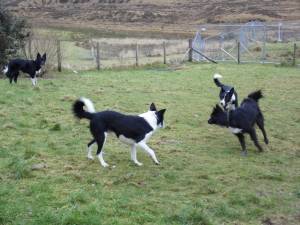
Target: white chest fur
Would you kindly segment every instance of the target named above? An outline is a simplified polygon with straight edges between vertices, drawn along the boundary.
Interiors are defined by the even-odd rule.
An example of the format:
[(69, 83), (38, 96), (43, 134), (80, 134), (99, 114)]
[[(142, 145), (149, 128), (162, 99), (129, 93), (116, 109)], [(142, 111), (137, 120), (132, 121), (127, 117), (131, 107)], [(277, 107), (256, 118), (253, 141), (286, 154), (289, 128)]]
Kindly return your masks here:
[(232, 133), (237, 134), (242, 132), (242, 129), (239, 128), (229, 127), (229, 129)]

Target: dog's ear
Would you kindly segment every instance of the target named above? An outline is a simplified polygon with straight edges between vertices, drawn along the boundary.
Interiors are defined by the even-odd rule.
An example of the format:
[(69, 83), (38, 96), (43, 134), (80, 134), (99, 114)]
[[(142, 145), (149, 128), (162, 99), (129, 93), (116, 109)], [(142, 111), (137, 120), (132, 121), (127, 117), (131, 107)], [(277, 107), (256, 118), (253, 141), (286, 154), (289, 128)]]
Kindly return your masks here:
[(40, 53), (37, 53), (37, 55), (36, 60), (40, 61), (41, 60), (41, 56)]
[(215, 107), (214, 107), (211, 115), (215, 115), (221, 112), (223, 112), (223, 110), (217, 103)]
[(46, 61), (46, 53), (44, 53), (42, 57), (42, 60), (45, 61)]
[(156, 112), (156, 114), (157, 114), (159, 118), (163, 117), (164, 114), (166, 110), (167, 109), (163, 109)]
[(150, 111), (157, 111), (156, 107), (154, 103), (151, 103), (150, 107)]

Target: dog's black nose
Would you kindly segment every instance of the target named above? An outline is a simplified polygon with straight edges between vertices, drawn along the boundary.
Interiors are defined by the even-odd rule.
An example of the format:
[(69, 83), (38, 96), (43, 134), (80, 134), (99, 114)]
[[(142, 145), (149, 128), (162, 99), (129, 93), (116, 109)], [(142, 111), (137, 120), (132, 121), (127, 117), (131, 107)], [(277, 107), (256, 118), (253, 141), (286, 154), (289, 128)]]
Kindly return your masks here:
[(208, 124), (212, 124), (212, 122), (210, 118), (208, 121)]

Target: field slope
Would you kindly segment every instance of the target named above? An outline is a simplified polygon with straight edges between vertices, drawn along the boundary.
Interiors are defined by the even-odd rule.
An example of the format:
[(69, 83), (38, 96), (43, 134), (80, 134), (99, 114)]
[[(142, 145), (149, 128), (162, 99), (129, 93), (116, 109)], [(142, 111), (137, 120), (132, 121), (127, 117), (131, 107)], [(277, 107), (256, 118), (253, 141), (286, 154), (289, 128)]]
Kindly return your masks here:
[(200, 24), (211, 23), (244, 23), (252, 20), (269, 21), (277, 21), (300, 20), (300, 5), (298, 0), (254, 0), (250, 1), (240, 0), (234, 0), (230, 1), (224, 0), (197, 1), (193, 0), (155, 0), (151, 1), (143, 0), (2, 0), (3, 4), (11, 11), (20, 16), (26, 17), (30, 23), (45, 26), (56, 26), (93, 28), (103, 31), (112, 30), (118, 33), (121, 31), (139, 31), (136, 33), (153, 33), (157, 32), (162, 33), (174, 33), (182, 35), (185, 34), (191, 35), (198, 29)]
[[(300, 212), (300, 109), (299, 90), (300, 82), (299, 69), (276, 67), (268, 65), (189, 65), (175, 71), (168, 68), (148, 68), (122, 71), (112, 70), (97, 72), (83, 72), (78, 74), (50, 72), (52, 78), (39, 80), (38, 88), (33, 88), (29, 79), (21, 79), (17, 85), (9, 85), (7, 80), (0, 79), (0, 182), (0, 224), (118, 224), (122, 225), (157, 224), (163, 225), (202, 224), (254, 225), (261, 224), (289, 225), (299, 224)], [(86, 145), (90, 138), (87, 121), (77, 121), (71, 113), (71, 105), (78, 96), (90, 97), (98, 110), (113, 109), (132, 114), (143, 113), (151, 102), (155, 102), (158, 108), (167, 108), (166, 117), (166, 127), (153, 136), (148, 144), (155, 150), (161, 165), (156, 167), (144, 152), (138, 150), (138, 160), (145, 164), (141, 167), (135, 166), (130, 160), (129, 146), (120, 144), (112, 134), (105, 146), (105, 160), (116, 168), (102, 169), (97, 161), (86, 160)], [(249, 152), (248, 157), (240, 157), (240, 147), (236, 138), (225, 129), (206, 124), (212, 108), (217, 101), (218, 90), (212, 82), (212, 75), (215, 71), (224, 75), (224, 82), (235, 86), (241, 99), (253, 90), (262, 88), (265, 97), (259, 102), (266, 118), (266, 128), (270, 142), (269, 146), (263, 145), (266, 152), (259, 154), (248, 137), (246, 141)], [(259, 139), (262, 143), (262, 135), (258, 130)]]

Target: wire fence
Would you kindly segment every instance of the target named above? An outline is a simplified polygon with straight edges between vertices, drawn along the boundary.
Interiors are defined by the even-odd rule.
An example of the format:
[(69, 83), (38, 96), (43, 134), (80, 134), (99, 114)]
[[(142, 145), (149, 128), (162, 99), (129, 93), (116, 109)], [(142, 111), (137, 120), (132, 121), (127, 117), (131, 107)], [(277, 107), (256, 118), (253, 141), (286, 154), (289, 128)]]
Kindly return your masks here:
[(73, 41), (75, 40), (58, 40), (51, 38), (40, 38), (34, 37), (29, 40), (23, 52), (23, 55), (28, 58), (33, 58), (37, 52), (47, 52), (47, 64), (51, 67), (58, 67), (59, 69), (80, 70), (101, 69), (117, 67), (139, 66), (142, 65), (158, 63), (174, 63), (181, 62), (184, 54), (188, 48), (188, 40), (176, 39), (172, 40), (162, 39), (144, 39), (128, 38), (124, 39), (114, 38), (106, 38), (83, 40)]
[(253, 21), (245, 24), (207, 25), (200, 27), (193, 40), (179, 39), (159, 39), (125, 38), (111, 38), (71, 39), (56, 38), (52, 36), (46, 37), (34, 36), (28, 40), (28, 42), (22, 52), (25, 57), (33, 59), (37, 52), (43, 53), (47, 52), (47, 65), (52, 68), (67, 69), (75, 71), (80, 70), (102, 69), (106, 68), (136, 66), (156, 63), (175, 64), (179, 64), (186, 60), (193, 61), (203, 61), (248, 63), (278, 63), (290, 65), (299, 65), (300, 61), (300, 24), (294, 23), (265, 24), (257, 21)]
[[(214, 25), (202, 26), (196, 34), (192, 43), (192, 49), (194, 49), (192, 56), (193, 60), (198, 61), (206, 61), (207, 59), (203, 55), (215, 61), (226, 61), (242, 63), (243, 62), (259, 63), (294, 64), (292, 65), (299, 64), (300, 53), (299, 49), (300, 45), (300, 24), (294, 23), (288, 23), (268, 24), (257, 21), (253, 21), (248, 23), (239, 25)], [(203, 35), (209, 31), (216, 34), (215, 35), (204, 38)]]

